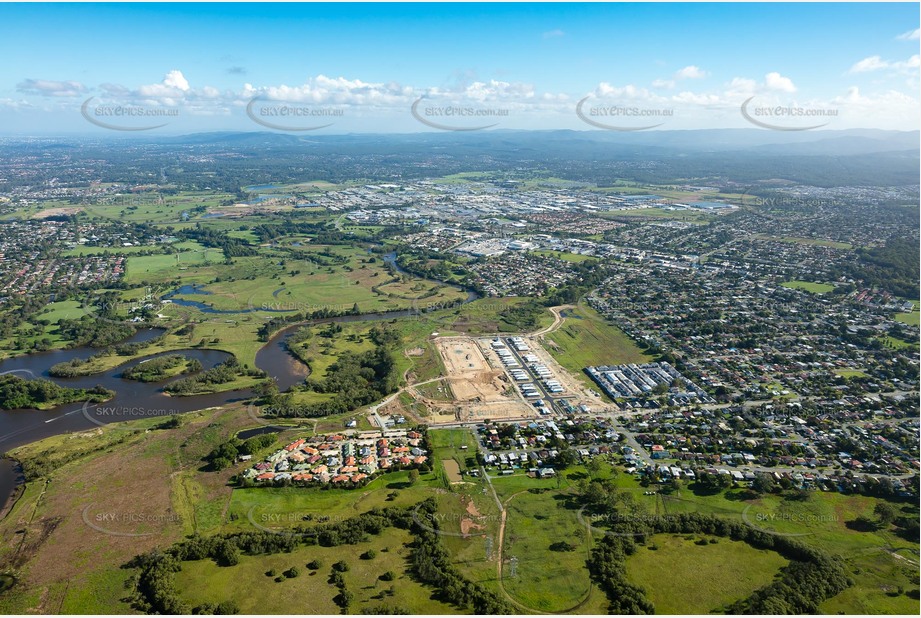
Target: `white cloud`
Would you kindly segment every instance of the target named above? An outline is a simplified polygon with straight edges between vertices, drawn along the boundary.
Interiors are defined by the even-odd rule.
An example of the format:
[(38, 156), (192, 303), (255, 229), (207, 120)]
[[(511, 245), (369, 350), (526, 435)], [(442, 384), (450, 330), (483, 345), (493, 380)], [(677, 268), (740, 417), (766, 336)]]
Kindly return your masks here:
[(43, 96), (58, 97), (68, 97), (77, 96), (86, 92), (87, 88), (82, 84), (76, 81), (60, 81), (36, 79), (26, 79), (17, 85), (17, 90), (23, 93)]
[(183, 75), (181, 71), (177, 70), (170, 70), (164, 78), (163, 83), (166, 86), (176, 88), (183, 91), (189, 90), (189, 83)]
[(675, 82), (672, 80), (668, 80), (656, 79), (651, 83), (652, 87), (656, 88), (665, 89), (670, 89), (675, 87)]
[(191, 93), (191, 89), (187, 80), (179, 70), (171, 70), (166, 74), (161, 82), (157, 84), (143, 85), (137, 89), (136, 95), (145, 99), (155, 101), (169, 105), (175, 105), (180, 101), (186, 98), (186, 93)]
[(916, 54), (903, 61), (889, 61), (881, 59), (881, 57), (877, 55), (866, 58), (854, 64), (849, 71), (851, 73), (859, 73), (886, 70), (899, 73), (915, 72), (921, 65), (921, 56)]
[(707, 72), (694, 65), (690, 65), (681, 69), (675, 73), (675, 79), (699, 79), (708, 76)]
[(901, 34), (896, 37), (897, 40), (919, 40), (921, 37), (921, 29), (915, 29)]
[(544, 32), (542, 35), (543, 39), (561, 38), (561, 37), (565, 36), (565, 32), (559, 29), (555, 29), (550, 31)]
[(849, 71), (851, 73), (857, 73), (873, 71), (883, 69), (888, 67), (889, 63), (882, 60), (880, 56), (875, 55), (863, 59), (852, 66)]
[(757, 81), (747, 78), (736, 77), (731, 80), (728, 86), (725, 94), (731, 98), (735, 98), (751, 96), (756, 90), (758, 86)]
[(768, 89), (791, 93), (795, 92), (796, 88), (790, 79), (781, 75), (777, 72), (770, 72), (765, 77), (765, 85)]

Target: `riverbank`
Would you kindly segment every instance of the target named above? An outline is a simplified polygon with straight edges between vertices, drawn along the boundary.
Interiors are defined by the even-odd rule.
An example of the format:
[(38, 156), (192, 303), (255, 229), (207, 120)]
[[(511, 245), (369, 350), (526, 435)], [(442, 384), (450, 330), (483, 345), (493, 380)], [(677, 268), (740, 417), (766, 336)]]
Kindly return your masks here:
[(5, 456), (0, 459), (0, 501), (0, 521), (2, 521), (13, 508), (25, 490), (25, 480), (20, 463), (16, 460)]

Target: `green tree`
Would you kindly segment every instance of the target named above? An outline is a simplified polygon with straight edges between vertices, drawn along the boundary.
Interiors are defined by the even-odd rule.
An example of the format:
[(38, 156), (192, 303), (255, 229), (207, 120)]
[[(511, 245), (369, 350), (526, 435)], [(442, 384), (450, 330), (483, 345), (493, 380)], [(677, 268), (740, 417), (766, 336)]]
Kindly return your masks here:
[(874, 513), (881, 525), (889, 525), (898, 517), (898, 511), (894, 506), (887, 502), (878, 502), (874, 508)]

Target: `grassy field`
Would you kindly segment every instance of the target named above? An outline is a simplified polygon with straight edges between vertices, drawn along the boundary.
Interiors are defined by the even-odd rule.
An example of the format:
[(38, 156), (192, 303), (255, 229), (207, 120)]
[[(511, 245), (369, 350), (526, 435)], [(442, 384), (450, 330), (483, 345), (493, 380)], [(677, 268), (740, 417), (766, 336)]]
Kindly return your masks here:
[[(292, 252), (264, 248), (258, 256), (234, 258), (232, 264), (227, 264), (221, 251), (212, 249), (198, 250), (192, 248), (179, 254), (180, 266), (175, 255), (136, 256), (129, 258), (126, 279), (134, 283), (146, 282), (163, 284), (177, 280), (182, 284), (195, 284), (204, 293), (176, 295), (178, 299), (201, 302), (219, 311), (248, 311), (257, 308), (259, 314), (267, 317), (278, 311), (299, 312), (327, 309), (349, 312), (356, 304), (362, 312), (384, 311), (415, 306), (449, 304), (463, 297), (463, 293), (454, 288), (408, 276), (393, 277), (379, 260), (372, 263), (365, 252), (358, 248), (312, 246)], [(323, 252), (339, 256), (344, 262), (336, 263)], [(329, 265), (321, 265), (305, 258), (312, 256)]]
[(754, 549), (745, 543), (719, 537), (716, 544), (697, 545), (694, 541), (701, 537), (696, 535), (690, 540), (681, 535), (656, 535), (626, 561), (627, 580), (644, 588), (648, 597), (654, 605), (657, 614), (705, 614), (720, 610), (725, 606), (748, 595), (762, 586), (770, 583), (777, 571), (788, 562), (776, 552)]
[[(201, 207), (210, 208), (219, 206), (234, 197), (230, 194), (216, 193), (212, 191), (182, 191), (175, 195), (155, 194), (151, 193), (134, 196), (127, 195), (117, 198), (110, 198), (98, 203), (83, 206), (88, 215), (105, 219), (117, 219), (121, 221), (156, 224), (174, 224), (181, 221), (184, 212), (194, 215), (194, 209)], [(213, 220), (206, 219), (209, 223)]]
[(588, 261), (598, 261), (597, 257), (567, 252), (548, 250), (539, 250), (534, 252), (534, 254), (551, 257), (574, 263), (580, 263)]
[(916, 309), (909, 313), (896, 313), (894, 317), (895, 320), (909, 325), (918, 326), (921, 322), (918, 318), (921, 318), (921, 313)]
[(184, 279), (183, 275), (189, 267), (201, 267), (221, 264), (224, 260), (224, 253), (219, 249), (207, 248), (194, 241), (181, 242), (174, 245), (180, 251), (175, 254), (161, 254), (138, 256), (130, 256), (127, 261), (125, 276), (125, 281), (129, 283), (138, 283), (142, 281), (153, 283), (167, 281), (177, 278)]
[(588, 366), (651, 362), (652, 357), (642, 352), (631, 339), (615, 326), (608, 323), (596, 310), (581, 304), (574, 309), (566, 311), (566, 319), (560, 328), (544, 337), (545, 348), (567, 369), (589, 388), (597, 389), (596, 385), (585, 375), (584, 368)]
[[(231, 567), (219, 567), (209, 560), (183, 563), (182, 571), (176, 575), (177, 586), (184, 599), (194, 605), (206, 602), (218, 602), (229, 599), (236, 601), (242, 614), (340, 614), (333, 600), (340, 590), (328, 582), (332, 564), (344, 559), (350, 567), (343, 575), (348, 590), (355, 595), (350, 614), (383, 607), (404, 610), (416, 614), (448, 614), (465, 613), (459, 609), (432, 598), (434, 590), (419, 583), (405, 573), (412, 538), (407, 531), (390, 528), (362, 543), (338, 547), (302, 546), (290, 553), (261, 556), (242, 556), (238, 565)], [(295, 566), (301, 572), (297, 577), (279, 582), (265, 574), (271, 569), (281, 573)], [(398, 576), (393, 582), (382, 581), (380, 576), (391, 570)], [(363, 560), (358, 557), (369, 549), (377, 551), (375, 559)], [(306, 568), (306, 564), (318, 559), (322, 567), (314, 572)]]
[[(270, 522), (278, 516), (289, 525), (301, 522), (303, 516), (345, 518), (379, 507), (411, 505), (433, 494), (433, 490), (441, 485), (441, 480), (432, 473), (423, 474), (417, 484), (410, 488), (407, 470), (381, 475), (360, 490), (307, 488), (295, 487), (282, 488), (264, 487), (234, 489), (227, 510), (227, 525), (238, 530), (253, 530), (253, 522)], [(396, 496), (389, 500), (391, 492), (396, 492)], [(285, 526), (272, 526), (281, 529)]]
[(917, 344), (905, 341), (899, 338), (887, 335), (883, 337), (878, 338), (885, 347), (896, 350), (905, 349), (917, 349)]
[(470, 429), (460, 428), (458, 429), (444, 429), (431, 432), (431, 438), (437, 454), (436, 465), (436, 470), (442, 470), (444, 460), (454, 460), (461, 472), (479, 467), (476, 463), (477, 444), (474, 436)]
[(784, 287), (803, 290), (816, 294), (821, 294), (832, 291), (834, 289), (834, 285), (822, 283), (809, 282), (805, 281), (793, 280), (780, 284)]
[[(584, 525), (578, 521), (576, 509), (566, 507), (566, 496), (554, 490), (537, 493), (526, 492), (508, 500), (504, 555), (518, 559), (516, 574), (512, 577), (509, 564), (504, 567), (503, 582), (506, 591), (520, 604), (537, 611), (564, 612), (576, 607), (592, 593), (591, 581), (584, 565), (591, 547), (591, 535)], [(566, 544), (567, 549), (559, 549), (557, 544)]]
[(856, 377), (860, 378), (869, 377), (866, 373), (861, 370), (853, 369), (837, 369), (833, 371), (836, 375), (848, 378)]

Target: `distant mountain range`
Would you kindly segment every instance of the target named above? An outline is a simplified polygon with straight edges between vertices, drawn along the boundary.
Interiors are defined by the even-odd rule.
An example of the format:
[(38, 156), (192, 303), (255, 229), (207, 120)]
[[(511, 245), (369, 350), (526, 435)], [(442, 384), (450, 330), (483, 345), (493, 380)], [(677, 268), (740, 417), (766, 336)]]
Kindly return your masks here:
[(709, 129), (704, 130), (655, 131), (633, 132), (556, 130), (552, 131), (523, 131), (501, 130), (474, 132), (438, 132), (403, 134), (302, 135), (264, 132), (212, 132), (169, 137), (145, 136), (144, 141), (167, 143), (278, 147), (301, 146), (323, 148), (337, 145), (348, 148), (359, 145), (374, 150), (385, 146), (410, 145), (432, 148), (456, 146), (485, 149), (554, 151), (571, 155), (595, 153), (636, 155), (640, 153), (678, 155), (682, 153), (742, 151), (769, 154), (829, 155), (833, 156), (912, 151), (916, 154), (921, 150), (921, 132), (866, 129), (788, 132), (757, 129)]

